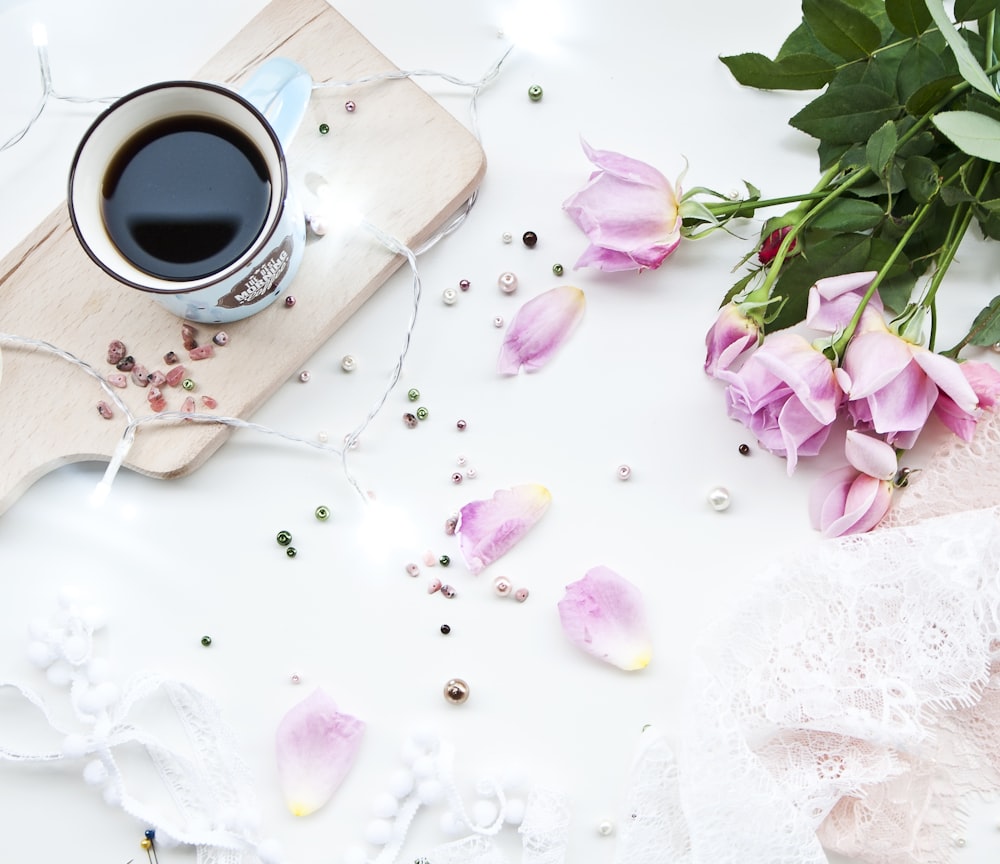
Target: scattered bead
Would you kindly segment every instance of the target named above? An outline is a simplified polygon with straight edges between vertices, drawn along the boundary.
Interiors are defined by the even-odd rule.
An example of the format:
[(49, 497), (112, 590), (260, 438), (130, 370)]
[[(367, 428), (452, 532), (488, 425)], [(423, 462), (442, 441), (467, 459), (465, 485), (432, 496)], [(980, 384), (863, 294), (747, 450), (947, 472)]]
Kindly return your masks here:
[(103, 419), (108, 420), (113, 419), (113, 411), (106, 401), (102, 400), (98, 402), (96, 407), (99, 414)]
[(179, 362), (179, 356), (172, 350), (165, 353), (163, 357), (164, 363), (167, 365), (173, 365)]
[(473, 467), (471, 467), (466, 470), (466, 477), (469, 479), (475, 479), (478, 475), (478, 471)]
[(157, 387), (153, 386), (148, 389), (147, 396), (147, 400), (151, 403), (158, 401), (163, 399), (162, 391)]
[(456, 424), (456, 426), (459, 431), (464, 431), (467, 427), (467, 422), (463, 419), (459, 419)]
[(740, 454), (745, 456), (750, 454), (750, 449), (749, 445), (745, 443), (741, 443), (738, 448), (738, 451)]
[(470, 280), (462, 278), (459, 282), (459, 287), (462, 292), (467, 292), (471, 286)]
[(186, 376), (186, 368), (182, 365), (175, 365), (166, 373), (165, 382), (168, 386), (175, 387), (181, 384)]
[(629, 480), (631, 476), (632, 471), (629, 465), (623, 464), (618, 467), (617, 471), (617, 475), (618, 479), (625, 481)]
[(406, 565), (405, 570), (407, 574), (411, 577), (415, 577), (419, 576), (420, 572), (419, 565), (411, 562)]
[(446, 624), (442, 624), (440, 627), (440, 632), (444, 635), (450, 634), (451, 630), (450, 625)]
[(356, 360), (353, 356), (348, 354), (342, 358), (341, 365), (342, 370), (346, 372), (351, 372), (355, 370), (357, 364)]
[(318, 128), (321, 135), (325, 135), (329, 133), (330, 129), (329, 125), (325, 123), (321, 123)]
[(321, 443), (327, 443), (329, 440), (329, 436), (328, 432), (324, 430), (317, 431), (317, 440)]
[(135, 361), (132, 355), (127, 355), (115, 365), (120, 372), (131, 372), (135, 366)]
[(181, 385), (184, 390), (188, 391), (192, 391), (195, 387), (195, 383), (193, 379), (189, 378), (184, 378)]
[(423, 556), (424, 563), (428, 566), (435, 566), (437, 563), (437, 559), (434, 553), (430, 550), (426, 550)]
[(320, 521), (327, 521), (330, 516), (330, 511), (328, 507), (321, 505), (315, 509), (314, 514), (316, 519)]
[(467, 459), (463, 454), (457, 457), (456, 463), (460, 466), (464, 466), (467, 462)]
[(555, 276), (560, 276), (564, 275), (564, 266), (560, 263), (555, 263), (552, 267), (552, 271)]
[(992, 348), (994, 352), (1000, 353), (1000, 341), (993, 343)]
[(128, 353), (125, 344), (120, 340), (114, 340), (109, 343), (107, 354), (107, 362), (111, 365), (116, 365), (122, 361)]
[(512, 593), (513, 587), (510, 581), (504, 576), (497, 576), (493, 581), (493, 589), (496, 594), (501, 597), (507, 597)]
[(450, 557), (447, 555), (442, 555), (438, 560), (441, 566), (446, 567), (450, 566)]
[(146, 829), (144, 832), (144, 837), (147, 839), (151, 840), (151, 841), (155, 839), (155, 829)]
[(504, 325), (504, 321), (503, 317), (498, 315), (493, 318), (493, 323), (494, 327), (498, 328), (502, 328)]
[(201, 398), (202, 403), (206, 408), (211, 409), (215, 409), (218, 404), (217, 400), (213, 397), (209, 395), (203, 395)]
[(451, 479), (454, 484), (459, 484), (464, 480), (463, 475), (459, 472), (455, 472), (451, 475)]
[(457, 678), (452, 678), (447, 681), (444, 687), (444, 696), (447, 701), (453, 704), (461, 704), (467, 701), (469, 694), (469, 686), (463, 679)]
[(503, 292), (509, 294), (515, 292), (518, 286), (518, 281), (516, 275), (509, 271), (504, 271), (498, 278), (498, 285)]
[(285, 553), (288, 558), (294, 558), (297, 556), (297, 552), (296, 548), (292, 546), (287, 546), (285, 552)]
[(148, 851), (152, 849), (153, 844), (151, 839), (145, 837), (140, 843), (140, 847), (148, 852)]
[(293, 685), (297, 685), (301, 683), (301, 677), (297, 674), (293, 674), (290, 676), (290, 680)]
[(412, 402), (418, 401), (420, 397), (420, 392), (416, 388), (412, 388), (408, 390), (407, 395), (408, 400)]
[(311, 375), (308, 370), (304, 370), (299, 373), (298, 380), (303, 383), (307, 383), (311, 380)]
[(438, 592), (442, 587), (442, 583), (440, 579), (434, 578), (428, 584), (427, 592), (431, 594)]
[(418, 424), (417, 418), (415, 414), (407, 412), (403, 414), (403, 421), (405, 425), (409, 428), (415, 428)]
[(221, 347), (227, 345), (229, 341), (229, 335), (224, 331), (218, 331), (213, 337), (213, 341), (216, 345)]
[(321, 217), (314, 215), (310, 215), (307, 219), (308, 228), (317, 236), (324, 236), (327, 232), (328, 229), (326, 224)]
[(156, 370), (149, 373), (148, 378), (150, 385), (156, 387), (162, 387), (166, 382), (166, 377), (162, 371)]
[(445, 305), (454, 305), (457, 301), (458, 295), (454, 288), (446, 288), (442, 293), (442, 300)]
[(530, 101), (537, 102), (541, 100), (543, 95), (543, 90), (541, 86), (537, 85), (532, 85), (528, 90), (528, 94)]
[(440, 590), (442, 595), (450, 600), (456, 596), (456, 589), (448, 584), (442, 584)]
[(504, 232), (502, 235), (502, 242), (505, 244), (511, 244), (513, 237), (510, 232)]
[(457, 527), (458, 521), (457, 517), (451, 516), (446, 520), (445, 525), (445, 533), (450, 536), (454, 535)]
[(195, 399), (191, 396), (187, 396), (184, 400), (182, 404), (180, 409), (182, 413), (194, 413), (195, 409)]
[(182, 342), (184, 349), (190, 351), (198, 346), (196, 338), (197, 334), (197, 330), (191, 323), (183, 323), (181, 329)]
[(133, 383), (141, 387), (147, 387), (149, 384), (149, 373), (146, 367), (140, 364), (133, 363), (130, 373)]
[(356, 103), (352, 100), (347, 100), (345, 103), (345, 110), (349, 113), (354, 113), (356, 110)]
[(612, 834), (614, 830), (614, 824), (609, 820), (604, 820), (598, 824), (598, 833), (602, 836), (608, 836)]
[(287, 308), (291, 308), (295, 306), (297, 301), (294, 295), (285, 295), (284, 302), (284, 306)]
[(214, 356), (214, 343), (207, 343), (196, 347), (189, 351), (189, 356), (192, 361), (200, 361)]
[(713, 509), (719, 512), (727, 510), (731, 503), (729, 490), (724, 487), (718, 486), (710, 490), (708, 494), (708, 500)]
[(967, 845), (967, 840), (963, 837), (956, 837), (954, 841), (956, 847), (963, 848)]
[(528, 248), (533, 248), (537, 245), (538, 239), (537, 234), (532, 231), (526, 231), (522, 236), (522, 243)]
[(292, 542), (292, 534), (286, 530), (282, 530), (277, 533), (276, 538), (277, 543), (281, 546), (287, 546)]
[(127, 385), (127, 376), (123, 373), (109, 373), (107, 377), (108, 383), (117, 388), (125, 388)]
[(416, 415), (417, 419), (422, 421), (427, 419), (429, 415), (429, 410), (422, 406), (416, 409)]
[(212, 643), (212, 639), (210, 635), (206, 635), (201, 638), (201, 644), (205, 647), (209, 647)]
[(514, 593), (514, 597), (516, 601), (521, 603), (525, 602), (529, 595), (528, 589), (524, 588), (518, 588)]

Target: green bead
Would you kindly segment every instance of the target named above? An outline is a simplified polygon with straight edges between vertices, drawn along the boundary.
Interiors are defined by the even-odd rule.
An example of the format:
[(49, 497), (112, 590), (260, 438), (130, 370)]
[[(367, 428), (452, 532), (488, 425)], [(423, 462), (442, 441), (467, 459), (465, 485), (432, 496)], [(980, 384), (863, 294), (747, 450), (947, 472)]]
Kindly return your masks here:
[(419, 391), (415, 388), (411, 388), (407, 394), (409, 401), (413, 402), (417, 401), (420, 397)]
[(416, 415), (419, 420), (425, 420), (429, 415), (428, 410), (424, 407), (419, 407), (416, 412)]
[(283, 530), (279, 531), (276, 537), (277, 543), (282, 546), (288, 546), (292, 540), (292, 536), (290, 532)]
[(212, 643), (212, 637), (206, 635), (201, 638), (201, 644), (205, 647), (209, 647)]
[(329, 125), (325, 123), (321, 123), (319, 126), (319, 130), (320, 134), (325, 135), (329, 133), (330, 129)]
[(541, 100), (543, 95), (543, 90), (541, 86), (537, 85), (533, 85), (529, 88), (528, 93), (529, 99), (534, 102), (537, 102)]
[(450, 557), (447, 555), (442, 555), (439, 559), (440, 566), (446, 567), (450, 565)]
[(296, 557), (298, 551), (292, 546), (288, 546), (286, 549), (286, 553), (287, 557), (292, 558)]
[(315, 512), (315, 516), (318, 520), (322, 521), (326, 521), (330, 515), (330, 511), (328, 507), (320, 505), (316, 508)]
[(190, 378), (185, 378), (182, 382), (182, 386), (184, 390), (189, 391), (193, 390), (195, 387), (195, 382)]
[(552, 271), (554, 275), (558, 276), (562, 276), (564, 273), (564, 268), (562, 264), (557, 263), (552, 266)]

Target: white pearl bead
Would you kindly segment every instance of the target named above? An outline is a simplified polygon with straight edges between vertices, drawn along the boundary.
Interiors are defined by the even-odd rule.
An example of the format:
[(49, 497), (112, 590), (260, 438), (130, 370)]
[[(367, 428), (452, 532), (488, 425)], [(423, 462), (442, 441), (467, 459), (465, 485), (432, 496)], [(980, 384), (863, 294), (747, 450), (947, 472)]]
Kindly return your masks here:
[(341, 363), (341, 368), (346, 372), (354, 371), (357, 364), (356, 360), (353, 356), (348, 354), (343, 357)]
[(505, 322), (502, 316), (495, 316), (493, 320), (493, 326), (499, 329), (503, 327)]
[(511, 232), (503, 232), (502, 237), (502, 242), (506, 244), (511, 244), (513, 237)]
[(459, 297), (454, 288), (446, 288), (442, 293), (442, 299), (445, 305), (454, 305)]
[(515, 274), (509, 271), (504, 271), (498, 278), (498, 285), (503, 292), (509, 294), (515, 292), (518, 286), (518, 280)]
[(713, 509), (720, 512), (727, 510), (731, 502), (729, 490), (722, 486), (718, 486), (710, 490), (708, 494), (708, 500)]
[(614, 830), (614, 824), (609, 820), (604, 820), (598, 824), (598, 833), (603, 836), (608, 836), (612, 834)]

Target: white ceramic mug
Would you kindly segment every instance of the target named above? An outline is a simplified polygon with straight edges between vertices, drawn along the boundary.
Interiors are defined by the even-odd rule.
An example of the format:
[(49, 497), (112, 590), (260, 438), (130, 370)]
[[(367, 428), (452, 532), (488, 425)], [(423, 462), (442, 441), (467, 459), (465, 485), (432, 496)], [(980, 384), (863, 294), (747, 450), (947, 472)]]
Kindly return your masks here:
[[(72, 225), (85, 251), (106, 273), (128, 286), (149, 293), (174, 314), (196, 322), (223, 323), (242, 319), (269, 306), (287, 289), (303, 256), (305, 244), (305, 218), (290, 188), (284, 152), (303, 116), (313, 87), (309, 75), (297, 64), (284, 58), (274, 58), (261, 65), (239, 93), (215, 84), (195, 81), (170, 81), (144, 87), (119, 99), (99, 116), (82, 138), (72, 162), (69, 179), (68, 204)], [(135, 248), (111, 237), (105, 185), (116, 159), (140, 134), (160, 123), (194, 123), (207, 119), (208, 123), (223, 124), (247, 147), (258, 174), (269, 188), (258, 196), (259, 213), (254, 212), (248, 243), (201, 272), (178, 273), (149, 264), (157, 259), (135, 255)], [(164, 236), (162, 216), (160, 223), (148, 222), (147, 236)], [(155, 207), (170, 197), (170, 185), (157, 188)], [(185, 226), (189, 236), (201, 243), (196, 222)], [(250, 218), (247, 214), (229, 213), (231, 217)], [(195, 262), (187, 269), (196, 270), (200, 262)]]

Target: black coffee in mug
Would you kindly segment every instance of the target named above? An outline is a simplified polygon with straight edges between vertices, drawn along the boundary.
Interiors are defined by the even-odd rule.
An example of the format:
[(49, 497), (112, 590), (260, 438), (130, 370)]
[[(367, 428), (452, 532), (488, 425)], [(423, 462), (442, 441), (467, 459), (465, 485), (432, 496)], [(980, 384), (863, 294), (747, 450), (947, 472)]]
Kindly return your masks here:
[(239, 259), (258, 236), (266, 220), (270, 204), (271, 185), (264, 157), (244, 133), (221, 120), (206, 116), (188, 115), (160, 119), (137, 132), (113, 155), (103, 179), (101, 204), (104, 227), (119, 252), (141, 271), (166, 280), (192, 280), (216, 273)]

